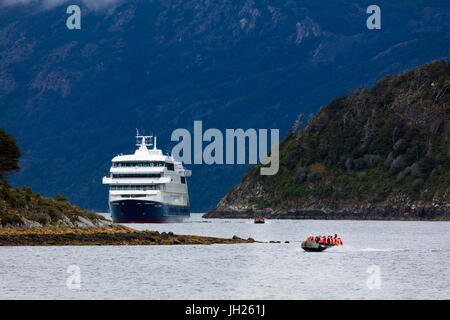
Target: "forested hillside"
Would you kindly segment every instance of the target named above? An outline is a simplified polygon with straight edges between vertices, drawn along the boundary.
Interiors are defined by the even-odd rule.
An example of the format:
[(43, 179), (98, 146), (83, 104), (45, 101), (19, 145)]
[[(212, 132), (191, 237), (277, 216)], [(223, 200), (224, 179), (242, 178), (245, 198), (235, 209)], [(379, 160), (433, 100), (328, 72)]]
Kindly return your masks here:
[[(9, 0), (0, 2), (0, 126), (17, 138), (22, 155), (20, 162), (22, 171), (10, 177), (10, 184), (16, 186), (29, 185), (35, 191), (50, 197), (58, 192), (67, 196), (71, 202), (83, 208), (106, 211), (108, 207), (108, 188), (101, 183), (101, 178), (109, 172), (112, 156), (133, 151), (135, 128), (139, 128), (141, 133), (158, 135), (159, 147), (168, 153), (175, 144), (170, 142), (170, 135), (177, 128), (193, 129), (193, 120), (202, 120), (204, 128), (232, 129), (239, 128), (278, 128), (283, 136), (298, 113), (315, 114), (320, 106), (361, 85), (371, 86), (388, 74), (401, 72), (437, 59), (449, 59), (450, 2), (437, 0), (397, 1), (380, 0), (376, 3), (381, 9), (381, 30), (370, 30), (366, 27), (367, 9), (373, 1), (285, 0), (217, 0), (213, 1), (175, 0), (43, 1)], [(225, 166), (192, 165), (193, 176), (188, 179), (192, 211), (203, 212), (213, 207), (227, 191), (239, 182), (246, 169), (244, 165)], [(66, 26), (68, 4), (81, 7), (81, 30), (69, 30)]]
[(391, 75), (384, 78), (371, 88), (359, 88), (333, 101), (323, 108), (300, 129), (298, 121), (280, 144), (280, 171), (274, 176), (260, 176), (259, 166), (252, 168), (239, 185), (232, 189), (207, 216), (211, 217), (261, 215), (276, 217), (321, 218), (380, 218), (419, 219), (450, 218), (450, 61), (437, 61), (399, 75)]

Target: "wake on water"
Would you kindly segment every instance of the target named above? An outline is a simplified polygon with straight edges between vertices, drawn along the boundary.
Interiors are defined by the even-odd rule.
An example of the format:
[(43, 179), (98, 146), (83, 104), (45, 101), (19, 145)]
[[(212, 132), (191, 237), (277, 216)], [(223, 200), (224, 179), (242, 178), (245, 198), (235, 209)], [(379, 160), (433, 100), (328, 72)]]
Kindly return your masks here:
[(330, 248), (325, 251), (332, 252), (386, 252), (405, 251), (410, 251), (413, 249), (409, 248), (370, 248), (372, 247), (364, 248), (360, 248), (349, 245), (342, 245), (344, 246), (332, 247)]

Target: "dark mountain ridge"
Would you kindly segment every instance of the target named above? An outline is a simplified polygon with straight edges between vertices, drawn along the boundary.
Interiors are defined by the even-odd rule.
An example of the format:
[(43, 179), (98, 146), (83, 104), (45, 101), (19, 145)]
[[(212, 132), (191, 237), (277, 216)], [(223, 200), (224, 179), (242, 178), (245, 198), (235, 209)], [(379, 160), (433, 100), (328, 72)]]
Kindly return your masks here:
[[(177, 128), (192, 129), (194, 120), (203, 120), (204, 128), (279, 128), (283, 134), (299, 112), (316, 113), (318, 106), (362, 84), (369, 87), (386, 74), (401, 72), (434, 59), (448, 59), (449, 45), (449, 3), (441, 1), (378, 1), (382, 10), (382, 30), (367, 30), (366, 25), (368, 1), (202, 1), (154, 1), (136, 0), (112, 2), (101, 8), (91, 8), (86, 1), (70, 1), (82, 8), (82, 30), (68, 30), (65, 23), (67, 2), (47, 8), (42, 8), (42, 1), (33, 1), (29, 4), (11, 5), (0, 4), (0, 125), (17, 138), (22, 154), (20, 164), (22, 171), (9, 179), (12, 185), (29, 185), (37, 192), (49, 196), (59, 192), (67, 195), (71, 202), (85, 208), (103, 210), (107, 209), (107, 188), (101, 184), (101, 177), (108, 172), (111, 158), (118, 153), (133, 151), (135, 127), (158, 134), (159, 146), (170, 152), (170, 133)], [(196, 166), (191, 167), (194, 176), (188, 181), (193, 212), (211, 208), (241, 178), (246, 166)]]

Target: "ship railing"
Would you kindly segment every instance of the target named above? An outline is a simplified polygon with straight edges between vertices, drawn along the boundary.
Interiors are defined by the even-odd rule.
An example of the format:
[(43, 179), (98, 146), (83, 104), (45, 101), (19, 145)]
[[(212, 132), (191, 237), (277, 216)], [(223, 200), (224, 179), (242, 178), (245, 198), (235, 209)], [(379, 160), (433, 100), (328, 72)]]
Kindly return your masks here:
[(184, 175), (187, 177), (192, 175), (192, 171), (190, 170), (184, 170)]
[(103, 177), (103, 179), (102, 183), (105, 184), (119, 185), (124, 184), (164, 184), (172, 182), (170, 177), (150, 178), (119, 178)]

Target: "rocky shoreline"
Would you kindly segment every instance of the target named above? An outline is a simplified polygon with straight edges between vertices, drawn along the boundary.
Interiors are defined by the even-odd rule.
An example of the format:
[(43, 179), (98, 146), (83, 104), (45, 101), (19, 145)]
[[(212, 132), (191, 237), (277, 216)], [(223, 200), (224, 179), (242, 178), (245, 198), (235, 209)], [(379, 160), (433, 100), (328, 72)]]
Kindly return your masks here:
[(276, 209), (270, 208), (258, 209), (250, 205), (243, 199), (229, 203), (226, 199), (222, 199), (218, 206), (202, 216), (205, 218), (245, 218), (264, 217), (267, 219), (306, 219), (337, 220), (399, 220), (432, 221), (450, 221), (450, 204), (443, 201), (438, 203), (430, 204), (419, 203), (404, 201), (379, 204), (346, 204), (322, 201), (324, 202), (311, 201), (310, 206), (301, 207), (301, 203), (296, 207), (285, 209)]
[(212, 219), (251, 219), (255, 217), (263, 217), (266, 219), (286, 219), (309, 220), (387, 220), (410, 221), (450, 221), (450, 217), (436, 216), (438, 217), (427, 217), (400, 215), (395, 216), (381, 212), (373, 212), (366, 214), (343, 212), (333, 212), (325, 213), (324, 211), (316, 210), (302, 210), (298, 211), (285, 213), (271, 213), (254, 211), (238, 212), (215, 212), (211, 215), (210, 213), (203, 215), (203, 218)]
[(28, 230), (8, 229), (0, 230), (0, 246), (69, 246), (92, 245), (198, 245), (221, 244), (255, 243), (256, 242), (253, 238), (244, 239), (234, 236), (230, 239), (212, 237), (189, 235), (177, 235), (170, 232), (146, 231), (137, 231), (126, 227), (118, 228), (85, 229), (71, 229), (61, 230), (39, 229)]

